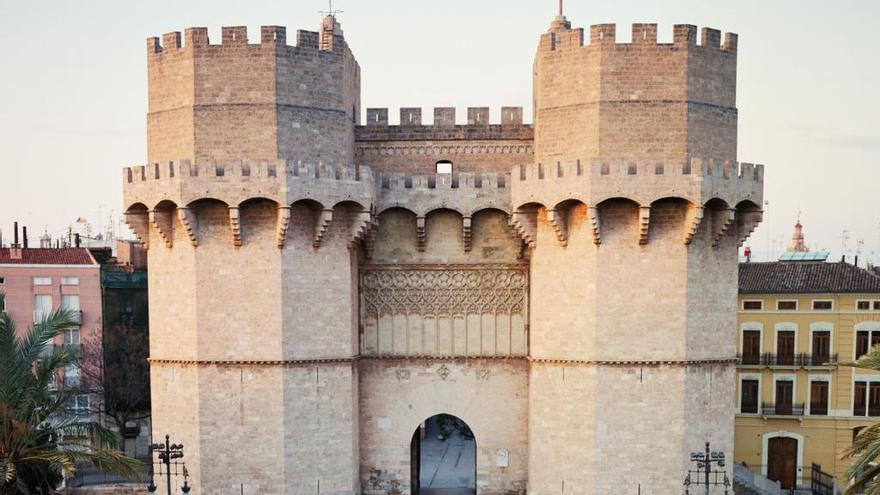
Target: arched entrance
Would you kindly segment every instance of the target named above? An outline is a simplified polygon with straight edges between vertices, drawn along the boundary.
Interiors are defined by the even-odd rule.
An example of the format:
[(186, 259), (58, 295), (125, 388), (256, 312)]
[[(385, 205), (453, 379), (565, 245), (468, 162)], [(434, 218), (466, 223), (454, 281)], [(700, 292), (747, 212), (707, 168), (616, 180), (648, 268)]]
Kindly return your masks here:
[(462, 420), (454, 416), (446, 414), (439, 414), (426, 419), (414, 432), (411, 441), (411, 495), (471, 495), (476, 493), (476, 442), (470, 427)]
[(768, 440), (768, 453), (767, 476), (770, 480), (779, 481), (782, 489), (791, 489), (796, 487), (797, 475), (798, 443), (798, 439), (787, 437), (775, 437)]

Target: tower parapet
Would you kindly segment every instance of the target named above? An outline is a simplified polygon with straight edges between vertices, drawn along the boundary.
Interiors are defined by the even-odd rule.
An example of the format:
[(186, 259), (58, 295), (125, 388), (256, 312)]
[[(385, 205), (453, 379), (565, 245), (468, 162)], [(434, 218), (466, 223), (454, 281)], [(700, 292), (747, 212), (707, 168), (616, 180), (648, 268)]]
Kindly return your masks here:
[[(353, 161), (354, 127), (357, 123), (360, 104), (360, 69), (337, 23), (334, 19), (331, 31), (323, 24), (321, 32), (297, 31), (296, 45), (288, 45), (286, 28), (278, 26), (262, 26), (259, 43), (249, 43), (247, 28), (243, 26), (223, 27), (221, 44), (210, 44), (207, 27), (186, 28), (181, 43), (181, 33), (175, 32), (147, 39), (149, 95), (148, 132), (148, 160), (153, 161), (175, 160), (182, 157), (193, 160), (274, 159)], [(262, 132), (252, 133), (242, 122), (260, 126)]]
[(537, 161), (626, 157), (637, 159), (688, 159), (695, 156), (711, 156), (726, 160), (736, 160), (736, 97), (737, 35), (703, 27), (698, 45), (696, 25), (675, 25), (672, 43), (657, 43), (657, 24), (633, 24), (631, 43), (617, 43), (614, 24), (591, 25), (589, 43), (584, 44), (584, 31), (556, 25), (541, 37), (535, 61), (535, 140)]

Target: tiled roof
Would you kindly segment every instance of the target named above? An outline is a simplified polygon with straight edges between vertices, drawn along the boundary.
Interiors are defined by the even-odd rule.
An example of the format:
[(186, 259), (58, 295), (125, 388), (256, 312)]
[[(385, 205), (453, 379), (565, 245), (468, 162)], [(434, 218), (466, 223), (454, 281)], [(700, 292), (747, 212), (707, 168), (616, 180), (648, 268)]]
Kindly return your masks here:
[(880, 293), (880, 276), (869, 271), (844, 262), (827, 263), (823, 262), (770, 262), (754, 263), (750, 262), (739, 264), (739, 294), (799, 294), (822, 293)]
[[(26, 249), (0, 248), (0, 264), (45, 265), (96, 265), (96, 263), (86, 248), (30, 248)], [(20, 251), (21, 256), (14, 256), (14, 251)]]

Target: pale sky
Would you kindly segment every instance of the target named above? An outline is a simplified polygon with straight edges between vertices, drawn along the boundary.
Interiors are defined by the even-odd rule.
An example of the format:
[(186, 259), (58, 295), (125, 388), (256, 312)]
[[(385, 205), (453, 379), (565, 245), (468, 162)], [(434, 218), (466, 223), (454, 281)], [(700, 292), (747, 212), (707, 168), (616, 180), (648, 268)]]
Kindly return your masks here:
[[(855, 254), (858, 240), (864, 240), (863, 259), (880, 255), (880, 91), (880, 44), (875, 22), (880, 16), (880, 1), (744, 0), (733, 2), (694, 0), (635, 0), (624, 2), (566, 0), (566, 14), (576, 27), (600, 23), (618, 23), (618, 41), (628, 41), (631, 22), (658, 22), (661, 42), (671, 41), (673, 23), (688, 23), (739, 33), (739, 160), (766, 164), (765, 198), (769, 201), (763, 224), (748, 242), (759, 260), (776, 253), (787, 243), (799, 211), (810, 247), (829, 249), (840, 259), (843, 230), (848, 231), (848, 255)], [(326, 2), (319, 0), (180, 1), (60, 0), (33, 2), (0, 0), (0, 228), (8, 244), (14, 219), (28, 225), (32, 244), (45, 229), (57, 236), (80, 216), (96, 225), (121, 212), (121, 167), (145, 162), (146, 64), (145, 38), (192, 26), (207, 26), (212, 40), (218, 40), (221, 25), (248, 25), (251, 39), (258, 39), (259, 25), (286, 25), (289, 33), (299, 29), (317, 30)], [(391, 107), (392, 123), (400, 106), (457, 106), (460, 122), (467, 106), (491, 106), (496, 120), (502, 105), (523, 106), (531, 122), (531, 67), (538, 39), (555, 15), (556, 0), (336, 0), (345, 34), (362, 68), (362, 102), (365, 107)]]

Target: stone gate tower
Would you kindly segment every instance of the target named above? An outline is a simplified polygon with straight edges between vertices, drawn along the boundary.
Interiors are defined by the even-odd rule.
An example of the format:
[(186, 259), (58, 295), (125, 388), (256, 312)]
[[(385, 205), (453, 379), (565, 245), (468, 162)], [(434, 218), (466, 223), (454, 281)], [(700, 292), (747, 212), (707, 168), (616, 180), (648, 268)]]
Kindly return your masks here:
[(690, 26), (675, 26), (672, 44), (658, 44), (656, 24), (634, 25), (632, 43), (616, 43), (614, 25), (592, 26), (589, 42), (560, 15), (540, 40), (534, 68), (534, 126), (523, 124), (521, 107), (502, 107), (500, 123), (490, 123), (488, 107), (468, 108), (466, 123), (456, 123), (455, 108), (434, 108), (432, 124), (422, 122), (422, 108), (400, 108), (400, 125), (389, 125), (388, 109), (371, 107), (360, 125), (360, 70), (332, 15), (314, 32), (299, 31), (295, 46), (287, 44), (285, 28), (262, 27), (259, 43), (250, 43), (245, 27), (223, 27), (221, 43), (211, 44), (203, 27), (148, 40), (148, 164), (123, 170), (127, 222), (149, 249), (152, 388), (154, 435), (170, 434), (185, 446), (187, 468), (198, 493), (301, 494), (412, 494), (419, 491), (418, 426), (434, 414), (453, 414), (468, 424), (476, 439), (475, 488), (480, 494), (678, 493), (690, 453), (710, 440), (716, 449), (733, 451), (736, 249), (760, 221), (764, 167), (736, 162), (736, 36)]

